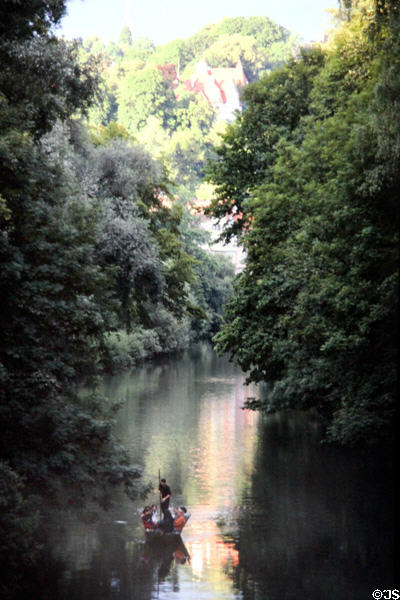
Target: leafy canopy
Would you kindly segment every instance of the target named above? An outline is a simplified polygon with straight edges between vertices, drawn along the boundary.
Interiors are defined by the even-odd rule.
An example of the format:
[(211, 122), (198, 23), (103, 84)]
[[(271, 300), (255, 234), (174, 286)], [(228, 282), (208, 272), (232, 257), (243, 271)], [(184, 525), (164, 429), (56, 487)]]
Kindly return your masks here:
[(325, 51), (314, 49), (244, 90), (247, 106), (242, 115), (229, 127), (217, 151), (218, 159), (209, 167), (209, 178), (217, 187), (217, 198), (210, 211), (217, 217), (231, 215), (226, 235), (238, 234), (247, 251), (247, 266), (235, 283), (235, 294), (226, 311), (225, 324), (216, 338), (218, 351), (227, 352), (247, 371), (249, 380), (269, 382), (267, 398), (250, 406), (266, 410), (297, 408), (317, 410), (325, 420), (328, 438), (344, 443), (372, 442), (390, 437), (395, 404), (396, 358), (395, 336), (398, 256), (399, 125), (396, 88), (400, 66), (398, 39), (400, 16), (396, 2), (355, 2)]

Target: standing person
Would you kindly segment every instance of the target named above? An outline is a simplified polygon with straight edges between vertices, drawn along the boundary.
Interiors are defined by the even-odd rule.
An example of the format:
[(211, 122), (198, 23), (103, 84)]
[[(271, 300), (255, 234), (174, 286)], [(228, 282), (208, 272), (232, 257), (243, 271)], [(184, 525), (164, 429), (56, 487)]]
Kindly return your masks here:
[(160, 482), (159, 489), (161, 497), (161, 509), (164, 516), (165, 517), (169, 511), (169, 506), (171, 495), (171, 490), (169, 486), (167, 484), (165, 479), (163, 478)]

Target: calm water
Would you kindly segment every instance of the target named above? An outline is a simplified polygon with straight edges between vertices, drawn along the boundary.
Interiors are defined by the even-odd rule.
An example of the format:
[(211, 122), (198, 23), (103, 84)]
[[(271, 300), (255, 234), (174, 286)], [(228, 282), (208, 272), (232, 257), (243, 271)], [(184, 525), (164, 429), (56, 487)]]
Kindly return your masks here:
[[(138, 513), (143, 501), (132, 504), (123, 497), (118, 497), (117, 507), (92, 524), (85, 524), (73, 519), (65, 523), (65, 535), (59, 538), (56, 552), (67, 566), (61, 589), (61, 598), (71, 600), (118, 598), (125, 600), (179, 600), (310, 600), (371, 598), (373, 590), (399, 587), (393, 579), (393, 485), (388, 464), (383, 458), (321, 446), (318, 426), (302, 415), (264, 417), (241, 409), (245, 398), (258, 395), (257, 389), (244, 387), (244, 375), (225, 360), (217, 358), (208, 345), (203, 345), (182, 356), (106, 380), (104, 386), (107, 394), (123, 402), (117, 427), (118, 435), (129, 449), (134, 462), (143, 466), (145, 480), (157, 486), (159, 468), (173, 490), (173, 505), (185, 504), (191, 512), (191, 517), (182, 535), (184, 545), (175, 551), (157, 552), (146, 546)], [(157, 494), (154, 490), (145, 503), (157, 502)]]

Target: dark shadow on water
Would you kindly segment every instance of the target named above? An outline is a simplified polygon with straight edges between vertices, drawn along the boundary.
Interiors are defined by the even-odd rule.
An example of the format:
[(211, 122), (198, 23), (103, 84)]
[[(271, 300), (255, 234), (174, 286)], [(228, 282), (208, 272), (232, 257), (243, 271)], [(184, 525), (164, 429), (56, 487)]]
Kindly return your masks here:
[(239, 562), (234, 574), (235, 588), (241, 591), (245, 600), (332, 600), (358, 600), (371, 597), (373, 590), (399, 588), (394, 566), (395, 554), (393, 525), (395, 521), (393, 461), (389, 452), (347, 450), (321, 444), (319, 427), (302, 414), (269, 416), (264, 423), (251, 488), (243, 499), (237, 543)]
[(98, 528), (99, 538), (99, 548), (93, 553), (90, 564), (85, 569), (71, 571), (70, 577), (65, 577), (63, 587), (56, 600), (109, 600), (116, 598), (123, 600), (149, 600), (156, 594), (159, 587), (168, 578), (172, 579), (173, 588), (179, 589), (179, 582), (176, 565), (190, 562), (190, 557), (181, 537), (177, 536), (173, 541), (164, 543), (163, 538), (152, 542), (139, 540), (128, 540), (122, 527), (120, 536), (116, 532), (114, 524), (103, 525)]
[(182, 600), (214, 600), (219, 597), (229, 600), (360, 600), (371, 598), (375, 589), (400, 589), (400, 582), (394, 578), (394, 469), (391, 455), (375, 448), (361, 451), (322, 445), (320, 426), (304, 413), (263, 417), (239, 410), (246, 397), (242, 387), (243, 375), (225, 360), (218, 359), (207, 345), (200, 346), (170, 361), (163, 360), (109, 380), (104, 393), (123, 404), (115, 432), (127, 447), (133, 460), (146, 466), (146, 478), (157, 481), (159, 467), (167, 475), (177, 504), (183, 502), (192, 509), (191, 528), (184, 532), (194, 561), (189, 565), (186, 547), (171, 548), (145, 543), (137, 506), (116, 493), (115, 510), (101, 516), (98, 523), (89, 518), (82, 524), (77, 517), (63, 520), (64, 534), (52, 533), (53, 548), (64, 564), (43, 561), (38, 587), (22, 597), (43, 600), (104, 600), (108, 599), (141, 600), (178, 598)]

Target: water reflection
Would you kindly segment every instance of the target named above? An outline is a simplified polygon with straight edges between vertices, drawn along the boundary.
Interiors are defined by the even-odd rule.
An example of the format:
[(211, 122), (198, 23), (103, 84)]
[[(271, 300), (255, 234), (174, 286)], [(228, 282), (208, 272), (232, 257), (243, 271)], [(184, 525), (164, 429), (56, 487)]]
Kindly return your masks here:
[(120, 416), (119, 433), (136, 461), (144, 467), (144, 478), (157, 482), (159, 468), (173, 490), (175, 503), (212, 505), (216, 507), (231, 506), (239, 501), (242, 489), (251, 474), (256, 437), (253, 432), (257, 421), (257, 414), (242, 411), (241, 407), (248, 396), (255, 394), (254, 389), (243, 387), (244, 376), (226, 361), (217, 358), (206, 345), (194, 357), (188, 353), (179, 360), (141, 369), (134, 377), (127, 375), (112, 379), (105, 391), (126, 402)]
[(118, 598), (122, 600), (130, 600), (138, 598), (146, 600), (154, 597), (155, 592), (158, 599), (171, 592), (177, 592), (179, 588), (179, 578), (177, 572), (177, 567), (186, 564), (190, 565), (190, 555), (180, 536), (174, 540), (174, 544), (150, 543), (141, 543), (136, 540), (129, 539), (126, 530), (117, 531), (111, 524), (103, 525), (98, 528), (98, 546), (91, 556), (90, 564), (84, 569), (74, 569), (64, 587), (64, 597), (72, 600), (79, 599), (101, 599)]
[(262, 428), (249, 497), (245, 497), (238, 523), (237, 545), (240, 560), (234, 571), (235, 587), (240, 590), (246, 600), (268, 599), (307, 600), (311, 598), (356, 600), (369, 597), (376, 588), (396, 588), (394, 561), (394, 487), (392, 466), (386, 454), (377, 457), (377, 450), (362, 453), (320, 445), (320, 428), (302, 414), (268, 416)]
[[(100, 518), (102, 523), (84, 526), (77, 522), (70, 523), (61, 553), (71, 564), (70, 576), (65, 589), (67, 598), (102, 598), (115, 597), (139, 600), (150, 598), (187, 598), (235, 598), (232, 569), (240, 561), (234, 540), (229, 541), (221, 536), (221, 524), (240, 514), (240, 501), (251, 483), (256, 448), (258, 415), (240, 409), (247, 397), (255, 394), (255, 389), (243, 387), (244, 375), (226, 360), (218, 359), (206, 344), (173, 360), (163, 361), (105, 381), (105, 393), (123, 404), (117, 424), (117, 433), (135, 461), (143, 467), (145, 481), (150, 480), (157, 486), (159, 469), (172, 489), (174, 505), (186, 504), (192, 515), (183, 533), (184, 545), (173, 553), (143, 545), (144, 537), (138, 513), (140, 507), (119, 496), (116, 509)], [(156, 488), (147, 501), (157, 500)]]
[[(225, 360), (218, 359), (207, 345), (174, 359), (150, 366), (105, 381), (105, 393), (123, 402), (117, 427), (117, 433), (137, 463), (143, 467), (145, 480), (151, 480), (157, 486), (159, 469), (172, 489), (174, 505), (185, 504), (192, 515), (182, 534), (182, 545), (175, 548), (146, 545), (139, 517), (140, 504), (133, 505), (121, 495), (114, 510), (101, 516), (100, 522), (86, 525), (74, 520), (66, 526), (66, 535), (59, 541), (58, 552), (70, 566), (63, 589), (63, 600), (117, 598), (129, 600), (171, 599), (178, 600), (295, 600), (328, 599), (349, 600), (370, 597), (374, 589), (389, 589), (394, 582), (392, 576), (393, 539), (392, 531), (393, 509), (390, 466), (372, 456), (321, 446), (319, 428), (303, 415), (265, 417), (240, 409), (246, 398), (258, 394), (254, 388), (244, 388), (244, 375)], [(156, 489), (147, 502), (157, 501)]]

